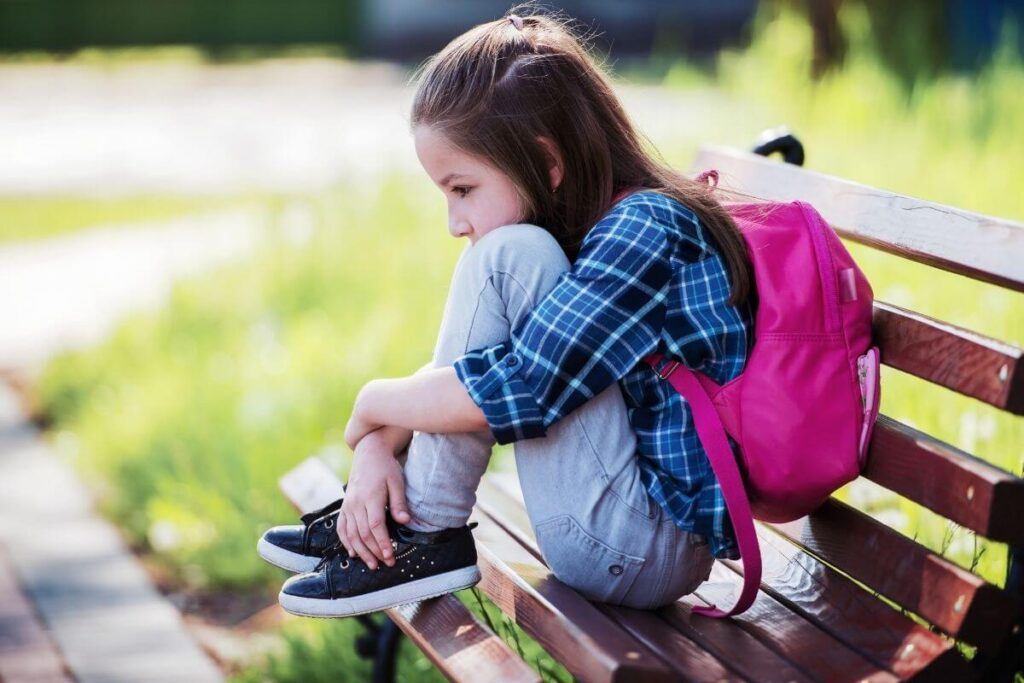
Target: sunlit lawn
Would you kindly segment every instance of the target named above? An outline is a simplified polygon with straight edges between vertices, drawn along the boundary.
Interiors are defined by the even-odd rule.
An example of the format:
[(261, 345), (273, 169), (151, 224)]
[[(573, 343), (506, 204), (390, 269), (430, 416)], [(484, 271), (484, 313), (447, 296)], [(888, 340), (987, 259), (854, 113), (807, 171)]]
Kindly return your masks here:
[(97, 197), (93, 196), (0, 196), (0, 242), (19, 241), (47, 238), (96, 227), (127, 227), (164, 221), (190, 214), (233, 206), (250, 206), (262, 199), (255, 196), (220, 197), (158, 195)]
[[(254, 543), (265, 527), (295, 518), (276, 487), (277, 477), (305, 456), (320, 450), (347, 468), (342, 432), (355, 392), (370, 378), (409, 373), (430, 358), (451, 271), (463, 244), (447, 236), (441, 198), (425, 178), (394, 178), (370, 194), (343, 190), (290, 200), (276, 213), (281, 235), (258, 259), (181, 285), (164, 312), (129, 319), (100, 349), (57, 359), (39, 385), (44, 407), (55, 418), (55, 440), (99, 489), (105, 512), (189, 586), (233, 588), (275, 585), (285, 576), (256, 557)], [(746, 148), (762, 127), (787, 122), (808, 145), (808, 167), (878, 186), (982, 212), (1024, 220), (1021, 187), (1024, 182), (1024, 71), (1019, 64), (1002, 64), (976, 78), (949, 77), (906, 94), (871, 58), (856, 50), (844, 71), (813, 87), (803, 75), (808, 36), (799, 22), (786, 17), (767, 26), (754, 46), (744, 54), (724, 56), (715, 78), (685, 66), (670, 71), (666, 87), (718, 88), (746, 106), (731, 108), (670, 140), (655, 140), (675, 164), (686, 167), (698, 142), (713, 141)], [(877, 297), (1015, 343), (1024, 344), (1024, 297), (857, 247), (853, 251), (872, 282)], [(892, 371), (885, 371), (882, 411), (1018, 474), (1024, 464), (1024, 420)], [(1005, 575), (1005, 546), (988, 543), (874, 486), (843, 492), (847, 499), (999, 585)], [(252, 670), (248, 679), (342, 680), (349, 669), (352, 622), (296, 623), (288, 624), (289, 646), (262, 672)], [(425, 660), (409, 651), (400, 665), (416, 672)], [(855, 29), (861, 17), (846, 17)]]

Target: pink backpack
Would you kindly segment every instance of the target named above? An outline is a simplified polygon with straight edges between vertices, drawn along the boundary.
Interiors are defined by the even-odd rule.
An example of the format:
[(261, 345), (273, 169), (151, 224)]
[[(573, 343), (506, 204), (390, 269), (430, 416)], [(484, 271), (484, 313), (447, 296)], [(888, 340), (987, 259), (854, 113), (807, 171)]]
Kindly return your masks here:
[[(822, 505), (834, 490), (857, 478), (862, 470), (879, 405), (879, 351), (871, 336), (873, 293), (869, 283), (831, 227), (814, 208), (800, 201), (788, 203), (724, 203), (745, 239), (752, 262), (759, 303), (754, 324), (754, 343), (743, 372), (723, 386), (675, 361), (660, 372), (687, 401), (693, 414), (698, 435), (720, 484), (744, 562), (744, 582), (737, 604), (726, 612), (713, 606), (694, 608), (695, 613), (719, 618), (744, 612), (755, 600), (761, 577), (761, 555), (752, 519), (783, 523), (802, 517)], [(726, 432), (739, 444), (739, 464), (733, 454)], [(656, 369), (662, 356), (655, 354), (644, 359)], [(716, 171), (702, 176), (717, 181)]]

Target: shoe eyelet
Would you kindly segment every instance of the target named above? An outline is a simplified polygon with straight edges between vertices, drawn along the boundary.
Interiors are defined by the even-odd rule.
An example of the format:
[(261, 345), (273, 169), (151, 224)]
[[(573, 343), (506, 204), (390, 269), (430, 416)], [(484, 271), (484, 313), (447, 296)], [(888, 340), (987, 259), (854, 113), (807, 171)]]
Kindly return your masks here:
[(348, 569), (349, 567), (349, 562), (348, 560), (344, 560), (339, 563), (340, 570), (341, 569)]
[(334, 525), (334, 518), (330, 518), (325, 521), (324, 526), (327, 529), (332, 529)]

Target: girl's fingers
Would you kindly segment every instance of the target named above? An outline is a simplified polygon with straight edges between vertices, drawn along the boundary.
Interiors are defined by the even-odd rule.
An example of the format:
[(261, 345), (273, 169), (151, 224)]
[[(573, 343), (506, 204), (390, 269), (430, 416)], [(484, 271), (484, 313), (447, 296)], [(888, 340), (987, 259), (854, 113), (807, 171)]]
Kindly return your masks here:
[(394, 520), (401, 524), (406, 524), (412, 520), (408, 511), (404, 488), (404, 478), (401, 472), (388, 478), (388, 492), (390, 513)]
[(354, 515), (355, 519), (350, 523), (348, 528), (350, 540), (356, 553), (366, 564), (372, 570), (376, 569), (378, 560), (363, 540), (363, 530), (367, 529), (365, 518), (365, 510), (357, 510)]
[[(378, 557), (389, 566), (393, 565), (391, 541), (384, 516), (384, 511), (375, 508), (368, 512), (367, 520), (372, 538), (373, 545), (379, 549)], [(367, 544), (371, 543), (368, 539)]]
[(366, 514), (357, 518), (357, 524), (360, 534), (361, 540), (366, 547), (373, 555), (376, 561), (384, 561), (383, 550), (379, 547), (379, 542), (373, 529), (370, 519), (374, 514), (377, 506), (373, 506), (366, 510)]
[(347, 516), (343, 510), (339, 513), (339, 517), (336, 526), (336, 532), (339, 539), (349, 556), (353, 556), (352, 548), (348, 539), (347, 522)]

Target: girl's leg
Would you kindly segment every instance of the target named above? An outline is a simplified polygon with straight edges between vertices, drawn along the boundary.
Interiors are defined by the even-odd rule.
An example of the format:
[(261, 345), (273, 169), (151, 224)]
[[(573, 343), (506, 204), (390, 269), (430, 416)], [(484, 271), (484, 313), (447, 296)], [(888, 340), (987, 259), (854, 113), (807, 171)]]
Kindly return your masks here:
[[(549, 428), (547, 436), (515, 443), (517, 466), (528, 513), (543, 554), (557, 576), (593, 599), (647, 608), (669, 602), (693, 590), (709, 573), (713, 561), (703, 537), (679, 529), (649, 497), (640, 479), (635, 436), (628, 421), (625, 403), (616, 383)], [(571, 266), (553, 236), (537, 226), (517, 225), (498, 228), (464, 251), (455, 270), (434, 355), (434, 365), (449, 364), (468, 351), (508, 340), (510, 333)], [(405, 467), (408, 501), (412, 515), (429, 526), (450, 527), (465, 525), (475, 502), (475, 490), (487, 466), (494, 440), (489, 430), (470, 434), (414, 433)]]

